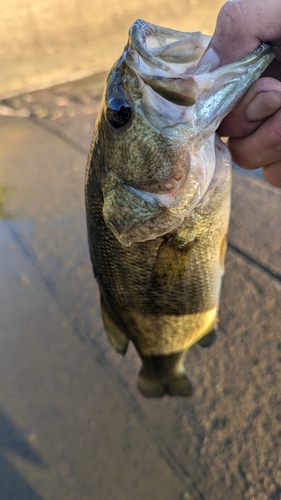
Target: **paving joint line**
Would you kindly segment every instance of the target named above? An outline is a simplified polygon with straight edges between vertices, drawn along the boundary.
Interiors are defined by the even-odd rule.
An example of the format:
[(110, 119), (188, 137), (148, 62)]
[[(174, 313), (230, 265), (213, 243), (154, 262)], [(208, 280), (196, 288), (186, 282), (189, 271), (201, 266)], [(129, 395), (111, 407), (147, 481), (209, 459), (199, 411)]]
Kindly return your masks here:
[(270, 269), (261, 263), (256, 260), (247, 253), (240, 249), (235, 245), (231, 244), (233, 243), (228, 243), (228, 248), (235, 253), (239, 255), (252, 264), (260, 270), (264, 272), (269, 277), (274, 280), (278, 282), (278, 285), (280, 285), (281, 279), (281, 274), (278, 273), (270, 270)]
[(88, 153), (89, 152), (78, 144), (79, 143), (72, 142), (72, 140), (59, 131), (55, 130), (50, 126), (45, 123), (40, 119), (33, 117), (26, 118), (49, 132), (53, 135), (58, 137), (63, 140), (69, 145), (87, 157)]

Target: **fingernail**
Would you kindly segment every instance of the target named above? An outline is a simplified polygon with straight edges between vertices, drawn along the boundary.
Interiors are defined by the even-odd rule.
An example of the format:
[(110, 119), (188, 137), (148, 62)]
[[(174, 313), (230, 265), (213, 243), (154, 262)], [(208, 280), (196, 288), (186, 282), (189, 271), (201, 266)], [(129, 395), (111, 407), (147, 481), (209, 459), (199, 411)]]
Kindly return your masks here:
[(220, 67), (220, 59), (218, 55), (214, 50), (212, 47), (209, 47), (203, 55), (198, 64), (198, 68), (204, 65), (211, 65), (211, 72), (219, 67)]
[(247, 107), (246, 112), (247, 119), (252, 122), (260, 121), (264, 120), (274, 114), (277, 110), (281, 108), (281, 94), (278, 92), (260, 92), (249, 104)]

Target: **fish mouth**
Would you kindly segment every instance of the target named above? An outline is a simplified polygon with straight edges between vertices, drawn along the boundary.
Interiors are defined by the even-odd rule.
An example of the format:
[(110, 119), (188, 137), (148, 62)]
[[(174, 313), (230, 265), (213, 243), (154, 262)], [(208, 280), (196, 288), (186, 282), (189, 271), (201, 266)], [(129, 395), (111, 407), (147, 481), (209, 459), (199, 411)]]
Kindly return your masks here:
[(142, 74), (151, 75), (156, 71), (158, 77), (168, 77), (167, 72), (172, 76), (193, 74), (197, 64), (208, 45), (211, 37), (200, 32), (188, 33), (158, 26), (139, 19), (132, 26), (129, 32), (129, 49), (132, 59), (135, 59), (135, 51), (141, 59), (142, 58), (141, 70)]
[[(129, 32), (128, 50), (126, 60), (129, 67), (134, 70), (146, 85), (153, 89), (156, 93), (172, 103), (182, 106), (192, 106), (195, 102), (198, 95), (198, 83), (192, 76), (196, 69), (197, 64), (207, 47), (211, 37), (203, 34), (201, 32), (189, 33), (182, 32), (154, 25), (142, 20), (137, 20), (132, 26)], [(210, 66), (204, 69), (208, 72)]]
[[(178, 115), (174, 123), (187, 122), (192, 122), (195, 136), (206, 128), (205, 137), (211, 135), (215, 131), (222, 120), (235, 106), (248, 88), (262, 73), (274, 58), (274, 55), (269, 44), (263, 43), (254, 51), (239, 61), (214, 69), (209, 65), (198, 66), (200, 59), (208, 45), (211, 37), (198, 32), (192, 33), (182, 32), (154, 25), (139, 19), (132, 26), (129, 32), (129, 39), (125, 55), (126, 64), (137, 74), (144, 86), (144, 90), (151, 89), (144, 96), (144, 106), (150, 98), (147, 107), (151, 108), (161, 123), (161, 113), (156, 114), (160, 103), (155, 95), (151, 98), (151, 90), (164, 100), (180, 107), (171, 113)], [(172, 124), (167, 122), (166, 126)]]

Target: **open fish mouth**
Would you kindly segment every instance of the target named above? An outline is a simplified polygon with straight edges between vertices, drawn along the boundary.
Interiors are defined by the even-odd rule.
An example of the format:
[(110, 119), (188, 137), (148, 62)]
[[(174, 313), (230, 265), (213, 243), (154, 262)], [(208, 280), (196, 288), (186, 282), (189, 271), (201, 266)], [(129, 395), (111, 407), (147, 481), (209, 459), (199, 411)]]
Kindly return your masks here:
[[(211, 37), (200, 32), (190, 33), (178, 31), (154, 25), (142, 20), (137, 20), (132, 26), (129, 32), (129, 39), (126, 54), (126, 62), (148, 86), (169, 101), (184, 106), (192, 106), (199, 98), (204, 99), (209, 91), (212, 96), (223, 86), (227, 87), (228, 93), (232, 91), (236, 83), (238, 93), (227, 100), (224, 106), (227, 115), (229, 105), (234, 106), (249, 86), (264, 70), (274, 57), (269, 44), (263, 43), (254, 51), (239, 61), (213, 70), (210, 64), (198, 66), (200, 59), (208, 45)], [(223, 109), (220, 105), (220, 114)]]
[[(192, 33), (186, 33), (160, 27), (146, 22), (142, 20), (137, 20), (132, 26), (129, 33), (128, 51), (127, 64), (135, 69), (144, 82), (152, 88), (159, 94), (177, 104), (188, 106), (194, 104), (197, 96), (197, 83), (194, 79), (190, 79), (188, 75), (194, 74), (196, 66), (202, 55), (207, 47), (211, 37), (198, 32)], [(202, 73), (206, 73), (211, 67), (205, 66)]]

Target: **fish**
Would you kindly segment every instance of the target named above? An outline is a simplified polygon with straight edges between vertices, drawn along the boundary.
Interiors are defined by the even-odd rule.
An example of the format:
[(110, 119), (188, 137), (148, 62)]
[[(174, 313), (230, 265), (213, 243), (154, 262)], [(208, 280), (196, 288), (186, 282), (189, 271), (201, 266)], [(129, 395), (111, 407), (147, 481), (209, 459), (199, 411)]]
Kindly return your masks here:
[(137, 20), (130, 28), (127, 43), (121, 56), (113, 66), (108, 75), (89, 153), (86, 174), (86, 212), (89, 248), (95, 277), (99, 286), (102, 319), (109, 341), (119, 354), (124, 355), (131, 341), (142, 362), (137, 384), (142, 395), (147, 397), (178, 396), (184, 397), (191, 396), (193, 389), (184, 365), (186, 351), (196, 343), (204, 347), (210, 346), (216, 335), (221, 286), (227, 242), (231, 186), (231, 159), (227, 148), (215, 131), (223, 119), (235, 106), (250, 86), (262, 73), (274, 57), (269, 45), (263, 44), (240, 61), (213, 70), (210, 65), (198, 64), (211, 39), (200, 32), (191, 33), (178, 31)]

